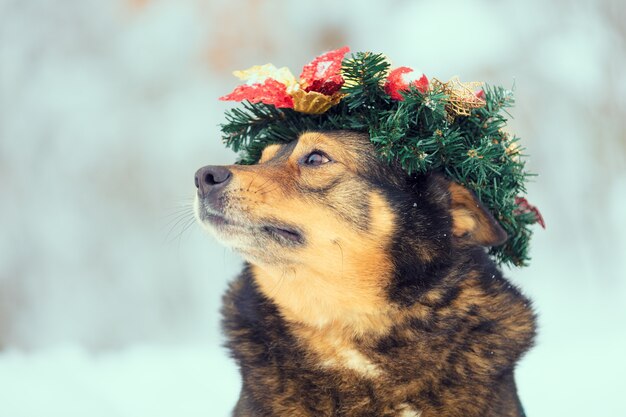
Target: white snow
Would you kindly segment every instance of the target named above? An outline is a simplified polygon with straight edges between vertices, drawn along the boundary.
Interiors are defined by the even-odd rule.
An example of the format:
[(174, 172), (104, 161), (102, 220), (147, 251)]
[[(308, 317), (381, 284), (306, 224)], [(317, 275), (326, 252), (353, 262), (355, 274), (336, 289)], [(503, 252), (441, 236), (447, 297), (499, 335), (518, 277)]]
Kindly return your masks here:
[(173, 346), (136, 346), (117, 351), (91, 353), (80, 347), (70, 346), (44, 349), (36, 352), (25, 352), (10, 350), (0, 355), (0, 417), (116, 417), (227, 416), (236, 402), (238, 392), (239, 376), (231, 366), (226, 366), (223, 353), (211, 345)]

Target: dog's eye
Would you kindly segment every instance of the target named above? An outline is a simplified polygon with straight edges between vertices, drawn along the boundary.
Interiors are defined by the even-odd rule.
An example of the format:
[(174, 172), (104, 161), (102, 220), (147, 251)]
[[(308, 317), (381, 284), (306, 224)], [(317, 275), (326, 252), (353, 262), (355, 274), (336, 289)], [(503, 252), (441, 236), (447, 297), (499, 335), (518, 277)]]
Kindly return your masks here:
[(330, 162), (330, 159), (326, 156), (320, 152), (314, 151), (307, 156), (305, 157), (304, 162), (305, 165), (316, 166), (324, 164)]

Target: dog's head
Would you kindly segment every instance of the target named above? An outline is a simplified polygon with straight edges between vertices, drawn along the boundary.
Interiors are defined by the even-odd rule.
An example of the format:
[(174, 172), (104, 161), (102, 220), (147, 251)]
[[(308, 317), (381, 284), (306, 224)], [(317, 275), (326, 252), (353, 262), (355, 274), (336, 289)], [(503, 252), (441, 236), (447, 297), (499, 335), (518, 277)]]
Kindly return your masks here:
[(267, 269), (285, 270), (289, 268), (314, 271), (320, 276), (341, 275), (344, 282), (353, 281), (352, 286), (363, 284), (365, 274), (374, 277), (367, 285), (388, 286), (392, 274), (411, 275), (426, 271), (428, 265), (440, 265), (456, 250), (476, 246), (489, 246), (503, 243), (507, 235), (471, 192), (439, 175), (409, 176), (397, 166), (390, 166), (379, 159), (367, 135), (343, 131), (331, 132), (308, 132), (289, 144), (267, 146), (257, 165), (207, 166), (197, 171), (195, 179), (197, 188), (195, 211), (199, 222), (223, 243), (240, 253), (252, 264)]

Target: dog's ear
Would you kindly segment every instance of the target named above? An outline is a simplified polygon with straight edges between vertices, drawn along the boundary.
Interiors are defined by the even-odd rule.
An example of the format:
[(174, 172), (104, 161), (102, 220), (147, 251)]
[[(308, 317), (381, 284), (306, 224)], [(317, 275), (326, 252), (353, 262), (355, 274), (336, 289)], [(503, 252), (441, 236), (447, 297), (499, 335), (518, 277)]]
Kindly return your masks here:
[(489, 211), (484, 207), (470, 190), (454, 182), (449, 182), (448, 187), (451, 204), (450, 209), (452, 217), (452, 228), (454, 237), (466, 242), (486, 246), (497, 246), (505, 242), (507, 238), (507, 234), (493, 217)]

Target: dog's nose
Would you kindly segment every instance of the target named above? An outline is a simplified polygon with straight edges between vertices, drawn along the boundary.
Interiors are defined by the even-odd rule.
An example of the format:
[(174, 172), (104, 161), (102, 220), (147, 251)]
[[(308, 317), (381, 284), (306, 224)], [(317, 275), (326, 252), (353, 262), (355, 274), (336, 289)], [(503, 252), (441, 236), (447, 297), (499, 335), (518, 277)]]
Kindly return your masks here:
[(197, 171), (195, 175), (195, 184), (199, 192), (202, 196), (206, 196), (210, 191), (222, 188), (229, 182), (232, 177), (231, 171), (222, 166), (205, 166)]

